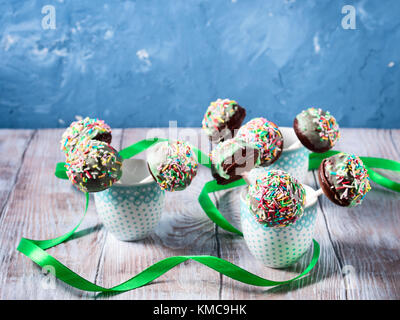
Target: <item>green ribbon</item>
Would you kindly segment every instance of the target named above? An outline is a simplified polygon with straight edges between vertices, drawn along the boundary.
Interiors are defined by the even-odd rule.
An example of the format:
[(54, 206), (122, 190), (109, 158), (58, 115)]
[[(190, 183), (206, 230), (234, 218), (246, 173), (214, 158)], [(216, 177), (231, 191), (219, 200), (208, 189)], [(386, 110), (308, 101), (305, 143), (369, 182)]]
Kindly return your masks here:
[[(124, 292), (138, 288), (147, 284), (164, 274), (176, 266), (188, 260), (192, 260), (202, 264), (228, 277), (246, 284), (263, 287), (287, 284), (300, 278), (309, 273), (318, 261), (320, 250), (319, 244), (314, 239), (314, 250), (312, 260), (306, 269), (299, 275), (289, 280), (283, 281), (274, 281), (262, 278), (243, 269), (223, 259), (213, 256), (173, 256), (159, 261), (128, 280), (111, 288), (105, 288), (89, 281), (80, 276), (50, 255), (36, 243), (38, 241), (22, 238), (17, 250), (24, 254), (33, 261), (42, 267), (53, 266), (55, 277), (73, 287), (82, 290), (96, 292)], [(45, 240), (50, 241), (57, 239)]]
[[(273, 281), (259, 277), (223, 259), (212, 256), (175, 256), (164, 259), (152, 265), (127, 281), (111, 288), (105, 288), (97, 285), (83, 278), (68, 268), (46, 252), (46, 250), (72, 238), (86, 215), (89, 203), (89, 196), (86, 192), (86, 202), (84, 214), (79, 223), (69, 232), (57, 238), (46, 240), (34, 240), (22, 238), (17, 249), (42, 267), (53, 266), (57, 278), (74, 287), (82, 290), (98, 292), (122, 292), (138, 288), (149, 283), (183, 262), (192, 260), (202, 264), (235, 280), (254, 286), (273, 286), (287, 284), (304, 276), (310, 272), (318, 261), (320, 250), (319, 244), (313, 239), (314, 249), (313, 256), (309, 265), (301, 274), (289, 280), (283, 281)], [(241, 232), (229, 223), (216, 207), (209, 197), (209, 193), (235, 188), (246, 184), (245, 180), (241, 179), (226, 185), (218, 185), (215, 180), (207, 182), (201, 192), (198, 199), (201, 206), (209, 218), (220, 227), (237, 235), (244, 236)], [(368, 157), (361, 157), (372, 180), (385, 187), (400, 193), (400, 184), (385, 177), (370, 168), (376, 168), (400, 171), (400, 163), (392, 160)], [(120, 155), (124, 159), (130, 158), (149, 148), (156, 143), (168, 140), (160, 138), (153, 138), (140, 141), (120, 151)], [(322, 160), (332, 155), (339, 153), (339, 151), (329, 151), (323, 154), (311, 153), (309, 157), (309, 170), (313, 170), (318, 168)], [(199, 149), (192, 147), (200, 163), (210, 168), (210, 158)], [(64, 163), (58, 163), (54, 174), (61, 179), (68, 179)]]
[(152, 138), (150, 139), (146, 139), (142, 140), (123, 149), (119, 152), (119, 155), (124, 159), (128, 159), (140, 153), (149, 148), (155, 144), (159, 142), (168, 141), (168, 139), (162, 138)]
[(55, 175), (57, 178), (62, 179), (68, 180), (67, 171), (65, 167), (65, 162), (60, 162), (56, 164)]
[[(242, 236), (242, 233), (229, 223), (226, 219), (215, 206), (209, 197), (209, 193), (228, 189), (246, 184), (245, 180), (241, 179), (228, 185), (219, 185), (214, 181), (207, 182), (203, 188), (198, 199), (201, 206), (207, 215), (212, 221), (225, 230), (235, 233)], [(367, 170), (371, 180), (380, 185), (394, 191), (400, 192), (400, 184), (378, 173), (371, 168), (387, 169), (388, 170), (400, 172), (400, 162), (388, 159), (369, 157), (360, 157), (362, 160)], [(340, 153), (340, 151), (330, 151), (323, 153), (309, 153), (309, 165), (308, 170), (313, 170), (318, 169), (322, 160), (333, 155)]]
[(244, 185), (246, 185), (245, 179), (241, 179), (234, 182), (230, 183), (226, 185), (218, 185), (215, 179), (206, 183), (201, 192), (198, 198), (200, 205), (209, 218), (220, 227), (228, 231), (236, 234), (243, 237), (243, 233), (230, 224), (217, 208), (211, 200), (209, 196), (209, 193), (225, 190)]
[[(301, 278), (309, 273), (314, 267), (319, 259), (320, 249), (319, 243), (313, 240), (314, 249), (312, 258), (309, 264), (302, 273), (291, 279), (284, 281), (274, 281), (262, 278), (239, 267), (223, 259), (213, 256), (175, 256), (164, 259), (157, 262), (130, 279), (120, 284), (110, 288), (105, 288), (97, 285), (83, 278), (50, 255), (45, 250), (71, 239), (82, 222), (87, 212), (89, 201), (89, 194), (85, 193), (86, 201), (84, 215), (76, 226), (69, 232), (57, 238), (46, 240), (35, 240), (22, 238), (17, 248), (17, 250), (25, 255), (40, 266), (45, 267), (52, 266), (56, 277), (71, 286), (81, 290), (96, 292), (122, 292), (135, 289), (145, 285), (164, 274), (176, 266), (188, 260), (192, 260), (202, 264), (228, 277), (246, 284), (263, 287), (287, 284)], [(222, 215), (209, 198), (208, 193), (227, 189), (246, 184), (242, 179), (224, 186), (217, 185), (215, 181), (207, 182), (199, 197), (199, 201), (202, 207), (211, 219), (226, 230), (242, 235), (242, 233), (230, 224)], [(155, 138), (140, 141), (120, 151), (120, 154), (123, 159), (127, 159), (145, 150), (158, 142), (167, 140)], [(197, 148), (193, 149), (201, 163), (210, 169), (210, 158)], [(58, 178), (67, 179), (66, 170), (63, 163), (58, 163), (56, 167), (55, 174)]]

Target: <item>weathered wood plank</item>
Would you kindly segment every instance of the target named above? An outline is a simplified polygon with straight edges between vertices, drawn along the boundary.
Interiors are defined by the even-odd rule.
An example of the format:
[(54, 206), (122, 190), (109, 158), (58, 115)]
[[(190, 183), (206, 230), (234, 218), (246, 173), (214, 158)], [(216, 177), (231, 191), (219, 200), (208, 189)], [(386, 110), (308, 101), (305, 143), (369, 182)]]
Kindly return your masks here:
[[(318, 214), (316, 223), (315, 236), (321, 247), (321, 256), (319, 261), (312, 272), (308, 277), (301, 279), (289, 284), (270, 288), (257, 287), (245, 285), (232, 280), (226, 277), (222, 278), (220, 299), (225, 299), (304, 299), (345, 299), (344, 285), (342, 280), (340, 263), (336, 257), (328, 235), (324, 217), (321, 213), (320, 207)], [(286, 280), (292, 278), (302, 272), (310, 261), (312, 252), (311, 250), (294, 265), (290, 268), (278, 270), (266, 267), (256, 260), (249, 251), (245, 242), (241, 237), (231, 235), (223, 230), (219, 229), (220, 255), (221, 257), (234, 263), (255, 274), (271, 280)], [(224, 191), (216, 193), (218, 200), (218, 206), (222, 213), (236, 226), (240, 229), (240, 208), (239, 191)], [(315, 184), (310, 173), (305, 183), (316, 189)]]
[(390, 131), (390, 137), (393, 144), (397, 153), (400, 153), (400, 129), (393, 129), (391, 130)]
[[(154, 234), (147, 239), (135, 242), (124, 242), (116, 240), (112, 235), (108, 233), (104, 251), (103, 260), (100, 265), (98, 283), (111, 286), (124, 281), (163, 258), (176, 255), (216, 255), (217, 251), (214, 230), (214, 226), (203, 212), (197, 201), (198, 196), (205, 182), (211, 180), (210, 171), (201, 166), (196, 177), (186, 191), (167, 193), (166, 198), (166, 206), (159, 225)], [(187, 262), (175, 268), (148, 286), (110, 297), (114, 299), (218, 299), (219, 279), (219, 274), (195, 262)], [(123, 146), (125, 147), (139, 140), (150, 137), (148, 130), (134, 129), (128, 129), (124, 131)], [(184, 136), (191, 131), (179, 129), (178, 135), (180, 139), (187, 140)], [(164, 133), (154, 131), (152, 136), (168, 137), (166, 128)], [(191, 144), (198, 145), (195, 141), (198, 137), (199, 131), (195, 129)], [(139, 158), (145, 158), (145, 153), (138, 155)]]
[[(224, 279), (221, 298), (264, 299), (276, 298), (283, 299), (369, 299), (392, 298), (397, 297), (399, 284), (394, 275), (400, 271), (393, 262), (398, 260), (399, 252), (399, 232), (394, 227), (399, 218), (399, 195), (380, 188), (375, 188), (368, 197), (363, 206), (351, 209), (344, 209), (333, 205), (328, 200), (321, 197), (319, 202), (321, 206), (318, 218), (315, 237), (320, 242), (322, 249), (320, 261), (311, 277), (305, 280), (305, 288), (301, 280), (296, 284), (267, 290), (244, 288), (236, 290), (239, 286), (234, 286), (229, 279)], [(390, 140), (389, 131), (364, 129), (342, 129), (342, 139), (335, 149), (356, 153), (360, 155), (370, 156), (385, 157), (398, 160), (399, 156)], [(241, 239), (233, 238), (232, 245), (225, 248), (221, 244), (221, 254), (223, 258), (228, 257), (242, 266), (259, 274), (275, 279), (290, 278), (285, 272), (279, 271), (266, 270), (257, 263), (252, 264), (253, 259)], [(237, 217), (233, 220), (238, 220), (238, 200), (222, 193), (218, 195), (221, 210)], [(379, 219), (379, 212), (389, 212), (388, 220), (395, 223), (387, 223), (387, 219)], [(316, 180), (309, 183), (316, 188)], [(370, 238), (371, 231), (375, 235), (374, 240)], [(392, 132), (393, 136), (398, 136), (398, 131)], [(223, 245), (228, 241), (221, 241)]]
[[(59, 148), (59, 142), (62, 130), (38, 130), (28, 148), (18, 178), (16, 185), (5, 208), (1, 221), (0, 248), (1, 259), (0, 288), (0, 298), (11, 299), (77, 299), (94, 296), (65, 285), (61, 281), (50, 282), (50, 287), (47, 283), (50, 278), (43, 275), (41, 269), (20, 253), (15, 250), (21, 237), (37, 239), (49, 239), (63, 234), (72, 229), (82, 216), (84, 207), (84, 198), (82, 193), (74, 189), (68, 181), (60, 180), (54, 177), (55, 164), (60, 161), (64, 161), (64, 157)], [(102, 230), (98, 232), (92, 232), (83, 237), (58, 246), (49, 250), (49, 252), (72, 269), (92, 282), (95, 278), (96, 269), (101, 253), (101, 246), (98, 245), (106, 234)], [(92, 202), (81, 229), (98, 229), (99, 222)], [(119, 140), (120, 130), (114, 130), (114, 139)]]
[[(0, 168), (14, 174), (0, 177), (2, 187), (0, 200), (4, 205), (0, 226), (0, 299), (80, 299), (84, 298), (141, 299), (370, 299), (396, 299), (400, 298), (399, 268), (400, 250), (398, 225), (400, 217), (400, 195), (375, 185), (362, 206), (346, 210), (333, 205), (321, 196), (315, 238), (320, 242), (322, 251), (320, 261), (311, 276), (290, 285), (271, 288), (259, 288), (240, 284), (194, 262), (189, 262), (172, 270), (151, 285), (126, 293), (112, 296), (96, 295), (75, 290), (58, 281), (54, 282), (54, 287), (44, 284), (50, 278), (41, 274), (41, 269), (15, 250), (21, 236), (37, 239), (48, 239), (69, 231), (79, 219), (83, 211), (84, 199), (81, 193), (73, 189), (69, 183), (54, 178), (53, 173), (55, 163), (64, 159), (58, 148), (58, 140), (63, 130), (39, 130), (33, 137), (23, 156), (32, 131), (16, 131), (0, 130), (0, 152), (14, 155), (14, 162), (0, 161)], [(185, 191), (168, 194), (165, 212), (158, 228), (150, 238), (139, 242), (122, 242), (117, 240), (100, 225), (92, 202), (86, 219), (81, 229), (90, 228), (92, 233), (49, 250), (50, 253), (87, 279), (108, 287), (124, 281), (160, 259), (173, 255), (209, 254), (222, 257), (250, 271), (267, 278), (279, 280), (287, 279), (302, 271), (309, 258), (305, 257), (295, 266), (284, 271), (263, 267), (252, 257), (243, 240), (215, 227), (207, 218), (198, 204), (197, 197), (205, 182), (212, 178), (207, 169), (201, 168), (192, 186)], [(400, 160), (400, 130), (342, 129), (342, 138), (336, 149), (367, 156), (374, 156)], [(238, 191), (217, 192), (215, 199), (222, 212), (235, 224), (239, 226)], [(122, 130), (113, 130), (113, 145), (118, 148), (120, 141), (124, 147), (148, 136), (149, 129), (127, 129), (122, 135)], [(185, 140), (191, 129), (178, 129), (176, 135)], [(316, 179), (310, 173), (308, 183), (316, 188)], [(203, 139), (201, 149), (206, 150), (208, 145)], [(157, 128), (152, 135), (161, 135)], [(399, 174), (390, 174), (399, 181)], [(19, 170), (18, 160), (23, 162)]]
[[(400, 195), (373, 184), (373, 189), (367, 196), (361, 206), (350, 208), (341, 208), (333, 204), (323, 196), (320, 200), (326, 214), (327, 224), (334, 247), (346, 271), (345, 279), (347, 299), (398, 299), (400, 295), (400, 281), (398, 276), (400, 269), (398, 262), (400, 258), (400, 233), (398, 227), (400, 220)], [(393, 142), (390, 130), (362, 129), (342, 129), (342, 138), (336, 149), (354, 153), (363, 156), (370, 156), (387, 158), (399, 161), (400, 155)], [(398, 136), (398, 131), (393, 133)]]
[(25, 151), (27, 148), (34, 133), (34, 130), (18, 130), (2, 129), (0, 132), (0, 154), (2, 155), (0, 159), (0, 215), (2, 213), (6, 203), (15, 184), (18, 173), (21, 166)]

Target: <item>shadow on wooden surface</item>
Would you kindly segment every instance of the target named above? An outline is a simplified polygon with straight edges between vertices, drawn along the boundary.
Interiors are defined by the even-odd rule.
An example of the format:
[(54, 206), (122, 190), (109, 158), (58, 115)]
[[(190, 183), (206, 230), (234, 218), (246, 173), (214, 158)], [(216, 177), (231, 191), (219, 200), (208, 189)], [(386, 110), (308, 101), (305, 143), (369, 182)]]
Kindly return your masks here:
[[(43, 280), (42, 270), (15, 249), (21, 237), (36, 239), (54, 238), (71, 230), (79, 220), (84, 210), (84, 200), (82, 194), (65, 181), (54, 178), (54, 168), (57, 162), (65, 160), (59, 149), (59, 141), (63, 129), (53, 130), (0, 130), (0, 147), (8, 156), (0, 159), (0, 202), (2, 210), (0, 220), (0, 299), (285, 299), (400, 299), (399, 269), (400, 265), (400, 195), (375, 185), (362, 206), (348, 209), (335, 206), (322, 196), (319, 200), (319, 210), (317, 218), (315, 236), (321, 246), (321, 258), (311, 274), (290, 284), (268, 288), (249, 286), (233, 280), (192, 261), (178, 266), (147, 286), (118, 295), (88, 293), (74, 289), (57, 280), (55, 290), (44, 290), (41, 284)], [(262, 266), (251, 255), (243, 239), (218, 228), (209, 220), (197, 202), (197, 198), (206, 181), (212, 179), (209, 171), (202, 167), (192, 185), (184, 192), (168, 194), (164, 213), (160, 224), (153, 235), (142, 242), (123, 242), (116, 240), (99, 222), (92, 196), (87, 216), (80, 231), (67, 243), (50, 249), (50, 254), (90, 281), (105, 287), (110, 287), (125, 281), (159, 260), (174, 255), (206, 254), (220, 257), (262, 277), (274, 280), (290, 279), (303, 271), (310, 258), (311, 251), (292, 267), (284, 270), (276, 270)], [(400, 160), (400, 130), (352, 129), (341, 129), (342, 137), (335, 149), (362, 155)], [(211, 199), (232, 224), (240, 228), (238, 189), (210, 194)], [(119, 149), (146, 137), (146, 129), (114, 129), (113, 134), (113, 146)], [(318, 188), (314, 175), (310, 172), (309, 186)], [(386, 173), (397, 181), (400, 176)]]

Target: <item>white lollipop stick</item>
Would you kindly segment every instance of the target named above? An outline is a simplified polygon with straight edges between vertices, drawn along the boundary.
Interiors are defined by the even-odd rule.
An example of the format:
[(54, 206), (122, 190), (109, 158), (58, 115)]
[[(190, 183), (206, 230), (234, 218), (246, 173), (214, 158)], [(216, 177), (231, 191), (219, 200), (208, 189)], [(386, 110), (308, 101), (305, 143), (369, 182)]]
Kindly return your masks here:
[(305, 208), (307, 208), (311, 206), (311, 204), (313, 204), (319, 196), (323, 194), (323, 191), (321, 187), (320, 189), (319, 189), (313, 193), (310, 197), (307, 197), (306, 202)]
[(248, 174), (249, 176), (249, 172), (247, 170), (245, 173), (244, 171), (241, 175), (242, 177), (248, 185), (251, 185), (252, 183), (250, 180)]
[(322, 188), (319, 188), (315, 193), (314, 195), (317, 197), (318, 197), (323, 194), (324, 194)]
[(283, 150), (293, 150), (303, 146), (301, 142), (299, 141), (301, 140), (298, 140), (292, 144), (286, 149)]
[(150, 175), (140, 181), (139, 183), (142, 184), (142, 183), (146, 183), (154, 181), (153, 177)]

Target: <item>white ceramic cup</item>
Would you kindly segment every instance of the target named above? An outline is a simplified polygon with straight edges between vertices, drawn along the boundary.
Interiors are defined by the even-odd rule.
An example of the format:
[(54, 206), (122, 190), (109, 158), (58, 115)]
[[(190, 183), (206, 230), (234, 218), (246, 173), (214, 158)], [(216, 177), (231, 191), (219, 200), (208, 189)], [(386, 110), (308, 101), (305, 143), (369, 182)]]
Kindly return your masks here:
[(307, 185), (303, 185), (306, 191), (306, 208), (302, 216), (294, 223), (286, 227), (276, 227), (272, 228), (258, 223), (251, 212), (250, 212), (245, 200), (247, 189), (241, 194), (241, 220), (242, 230), (247, 246), (254, 257), (266, 266), (276, 268), (282, 268), (290, 266), (300, 259), (303, 254), (309, 249), (312, 242), (314, 232), (317, 213), (317, 197), (314, 196), (315, 191)]
[(305, 180), (308, 172), (309, 158), (310, 151), (301, 144), (295, 133), (293, 128), (289, 127), (279, 127), (281, 132), (284, 140), (284, 148), (280, 157), (276, 162), (271, 165), (267, 167), (259, 167), (252, 169), (249, 173), (249, 180), (253, 183), (259, 175), (264, 173), (270, 170), (282, 170), (289, 173), (291, 175), (296, 178), (299, 182), (303, 183)]
[(161, 190), (155, 181), (144, 183), (138, 183), (150, 174), (145, 160), (137, 159), (127, 159), (123, 162), (121, 179), (111, 187), (105, 191), (94, 193), (95, 203), (97, 212), (104, 226), (119, 240), (130, 241), (143, 239), (153, 232), (159, 222), (164, 207), (165, 191)]

